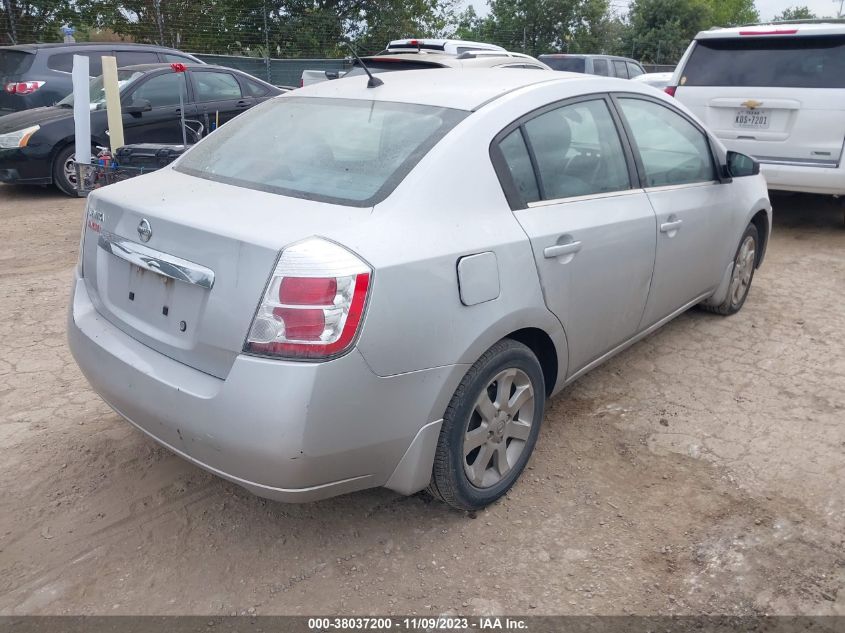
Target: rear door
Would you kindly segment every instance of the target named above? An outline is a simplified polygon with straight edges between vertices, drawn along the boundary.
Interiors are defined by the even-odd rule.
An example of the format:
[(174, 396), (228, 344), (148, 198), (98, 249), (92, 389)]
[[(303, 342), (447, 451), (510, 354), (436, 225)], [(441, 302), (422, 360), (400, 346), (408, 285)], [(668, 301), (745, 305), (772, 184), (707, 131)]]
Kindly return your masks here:
[(194, 70), (190, 71), (194, 92), (198, 116), (207, 117), (210, 131), (221, 125), (253, 106), (256, 102), (253, 97), (244, 95), (241, 85), (233, 73), (216, 70)]
[(640, 330), (648, 327), (711, 290), (718, 284), (728, 262), (719, 255), (726, 251), (724, 227), (730, 226), (733, 209), (730, 186), (717, 181), (717, 169), (706, 134), (688, 118), (675, 109), (657, 100), (637, 95), (617, 95), (616, 102), (627, 126), (647, 195), (656, 215), (656, 252), (652, 285)]
[(550, 107), (503, 131), (494, 150), (498, 172), (507, 190), (511, 187), (515, 216), (530, 239), (547, 306), (563, 323), (569, 346), (569, 370), (570, 376), (635, 334), (646, 304), (655, 256), (655, 216), (646, 194), (635, 186), (628, 147), (622, 142), (609, 100), (601, 96), (593, 96)]
[(793, 163), (833, 167), (840, 163), (845, 137), (845, 34), (815, 36), (793, 35), (749, 35), (715, 39), (707, 38), (696, 41), (680, 76), (676, 97), (698, 115), (728, 147), (770, 163)]

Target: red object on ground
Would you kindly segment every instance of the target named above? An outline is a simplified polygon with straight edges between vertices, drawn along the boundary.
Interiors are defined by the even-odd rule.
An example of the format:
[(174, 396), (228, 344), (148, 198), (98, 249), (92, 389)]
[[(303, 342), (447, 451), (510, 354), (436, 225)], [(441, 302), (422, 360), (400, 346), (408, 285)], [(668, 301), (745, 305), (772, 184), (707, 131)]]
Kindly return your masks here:
[(186, 71), (187, 67), (182, 63), (171, 63), (170, 65), (173, 71), (177, 73), (182, 73)]

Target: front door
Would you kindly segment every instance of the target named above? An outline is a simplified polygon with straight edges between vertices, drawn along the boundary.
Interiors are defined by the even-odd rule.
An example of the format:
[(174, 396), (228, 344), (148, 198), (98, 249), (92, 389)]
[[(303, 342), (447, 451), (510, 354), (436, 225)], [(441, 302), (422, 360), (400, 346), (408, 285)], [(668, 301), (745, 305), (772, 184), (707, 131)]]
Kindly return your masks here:
[(636, 334), (647, 299), (653, 266), (655, 245), (655, 217), (646, 193), (636, 188), (627, 150), (623, 146), (607, 98), (592, 97), (553, 107), (530, 117), (501, 140), (498, 146), (512, 182), (525, 204), (514, 214), (530, 238), (547, 306), (563, 323), (569, 347), (569, 376)]
[(716, 167), (706, 134), (688, 118), (668, 106), (646, 98), (631, 96), (619, 96), (616, 101), (629, 129), (638, 156), (647, 194), (657, 217), (657, 243), (652, 288), (640, 328), (645, 329), (718, 286), (728, 261), (718, 255), (725, 252), (725, 237), (719, 229), (728, 225), (733, 203), (730, 199), (731, 186), (718, 182)]
[[(140, 83), (121, 99), (124, 106), (145, 101), (150, 103), (152, 110), (135, 114), (123, 113), (124, 135), (126, 144), (147, 143), (182, 144), (182, 134), (179, 90), (183, 91), (187, 119), (192, 117), (192, 107), (188, 101), (184, 73), (174, 73), (169, 71), (163, 74), (154, 75)], [(187, 140), (190, 145), (197, 140), (189, 130)]]

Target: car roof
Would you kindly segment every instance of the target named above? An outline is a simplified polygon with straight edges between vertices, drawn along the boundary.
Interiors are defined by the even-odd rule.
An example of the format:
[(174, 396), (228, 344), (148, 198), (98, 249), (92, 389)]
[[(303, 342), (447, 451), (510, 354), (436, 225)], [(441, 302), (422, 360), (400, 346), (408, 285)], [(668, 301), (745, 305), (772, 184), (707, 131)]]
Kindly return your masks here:
[(465, 52), (457, 56), (447, 53), (423, 51), (392, 52), (370, 56), (363, 58), (365, 64), (369, 62), (382, 62), (395, 63), (410, 62), (416, 64), (424, 64), (428, 63), (434, 66), (454, 68), (483, 67), (492, 67), (512, 63), (533, 63), (540, 66), (547, 67), (542, 62), (526, 54), (503, 51), (474, 50)]
[(625, 61), (640, 64), (640, 62), (634, 59), (621, 56), (600, 54), (580, 54), (558, 53), (554, 53), (550, 54), (543, 54), (539, 56), (540, 61), (544, 58), (572, 58), (585, 59), (589, 58), (596, 59), (607, 59)]
[(478, 50), (489, 50), (504, 51), (505, 49), (498, 45), (480, 42), (452, 39), (410, 38), (409, 39), (391, 40), (387, 46), (387, 50), (392, 51), (396, 49), (405, 49), (417, 47), (418, 51), (420, 49), (438, 50), (453, 54), (458, 48), (462, 48)]
[(122, 42), (77, 42), (75, 43), (40, 43), (22, 44), (0, 47), (0, 50), (15, 50), (33, 53), (45, 49), (57, 49), (66, 48), (71, 50), (84, 48), (91, 49), (105, 49), (109, 50), (126, 48), (127, 49), (141, 49), (164, 50), (181, 53), (183, 52), (171, 47), (149, 44), (145, 44)]
[(526, 70), (499, 68), (483, 69), (462, 69), (446, 68), (437, 72), (426, 70), (412, 70), (379, 75), (384, 83), (375, 88), (367, 88), (367, 76), (361, 75), (313, 84), (288, 93), (286, 97), (311, 97), (371, 100), (426, 105), (464, 110), (472, 110), (516, 90), (535, 85), (553, 82), (565, 83), (571, 87), (572, 96), (593, 92), (611, 90), (634, 92), (645, 91), (646, 86), (626, 80), (550, 70)]
[(750, 25), (726, 28), (715, 28), (698, 33), (695, 39), (716, 39), (750, 37), (756, 36), (774, 38), (788, 36), (817, 36), (839, 34), (845, 33), (845, 21), (827, 21), (804, 22), (792, 21)]

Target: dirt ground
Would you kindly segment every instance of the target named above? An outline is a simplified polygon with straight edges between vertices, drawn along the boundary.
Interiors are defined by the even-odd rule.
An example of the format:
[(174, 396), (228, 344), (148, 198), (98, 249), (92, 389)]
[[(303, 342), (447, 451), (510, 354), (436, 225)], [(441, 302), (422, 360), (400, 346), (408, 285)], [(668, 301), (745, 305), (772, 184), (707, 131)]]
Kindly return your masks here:
[(471, 518), (419, 495), (408, 498), (377, 489), (304, 506), (264, 501), (175, 457), (123, 422), (88, 388), (65, 346), (65, 318), (83, 205), (46, 189), (0, 188), (0, 500), (0, 614), (487, 614), (845, 614), (845, 226), (841, 207), (828, 200), (797, 196), (775, 198), (775, 234), (742, 313), (727, 319), (693, 310), (582, 379), (550, 403), (540, 440), (528, 471), (505, 500)]

